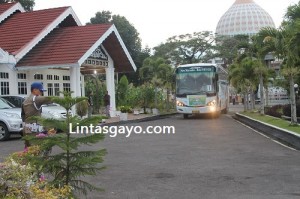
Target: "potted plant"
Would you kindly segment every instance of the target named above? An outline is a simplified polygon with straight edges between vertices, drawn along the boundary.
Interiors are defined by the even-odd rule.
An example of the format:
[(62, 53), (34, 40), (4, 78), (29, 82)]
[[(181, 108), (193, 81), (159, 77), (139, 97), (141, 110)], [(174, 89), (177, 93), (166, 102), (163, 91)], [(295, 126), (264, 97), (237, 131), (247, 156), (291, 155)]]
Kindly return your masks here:
[(120, 116), (120, 120), (123, 121), (127, 121), (128, 117), (128, 113), (132, 110), (131, 109), (129, 106), (120, 106), (120, 112), (121, 110)]

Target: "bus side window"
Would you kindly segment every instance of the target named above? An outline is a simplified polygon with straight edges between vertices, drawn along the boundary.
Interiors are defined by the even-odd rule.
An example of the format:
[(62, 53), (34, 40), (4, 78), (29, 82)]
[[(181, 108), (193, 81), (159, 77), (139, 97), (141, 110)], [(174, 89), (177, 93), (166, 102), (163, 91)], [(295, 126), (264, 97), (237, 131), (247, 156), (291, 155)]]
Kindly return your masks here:
[(214, 80), (213, 79), (215, 86), (216, 84), (216, 92), (219, 92), (219, 86), (220, 82), (219, 84), (219, 78), (217, 73)]

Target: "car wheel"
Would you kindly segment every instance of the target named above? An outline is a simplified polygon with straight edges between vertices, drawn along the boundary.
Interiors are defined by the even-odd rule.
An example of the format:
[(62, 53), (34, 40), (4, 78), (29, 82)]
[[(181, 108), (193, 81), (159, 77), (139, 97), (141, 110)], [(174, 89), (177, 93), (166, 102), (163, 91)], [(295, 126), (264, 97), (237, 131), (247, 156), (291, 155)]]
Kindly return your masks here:
[(0, 122), (0, 141), (3, 141), (9, 139), (10, 135), (8, 131), (8, 129), (6, 125), (2, 122)]
[(188, 119), (188, 114), (183, 114), (183, 118), (186, 119)]

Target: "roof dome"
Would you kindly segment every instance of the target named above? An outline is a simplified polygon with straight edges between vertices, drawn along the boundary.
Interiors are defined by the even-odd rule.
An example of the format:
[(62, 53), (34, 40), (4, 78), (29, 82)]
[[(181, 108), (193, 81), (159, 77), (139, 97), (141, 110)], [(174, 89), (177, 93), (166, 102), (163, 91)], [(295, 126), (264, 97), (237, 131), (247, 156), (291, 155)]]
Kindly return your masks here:
[(216, 34), (221, 35), (233, 35), (244, 34), (251, 35), (255, 34), (263, 27), (275, 27), (274, 21), (269, 14), (252, 0), (236, 0), (234, 4), (230, 7), (220, 19), (217, 25)]

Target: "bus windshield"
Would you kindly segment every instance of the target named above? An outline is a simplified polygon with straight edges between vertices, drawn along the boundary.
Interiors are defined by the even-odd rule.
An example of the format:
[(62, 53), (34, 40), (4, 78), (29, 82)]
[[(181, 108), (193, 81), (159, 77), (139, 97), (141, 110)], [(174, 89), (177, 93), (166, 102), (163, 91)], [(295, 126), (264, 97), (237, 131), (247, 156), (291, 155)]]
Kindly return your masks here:
[(176, 77), (176, 94), (179, 95), (196, 95), (203, 94), (212, 93), (216, 92), (216, 82), (215, 75), (216, 73), (212, 71), (190, 72), (182, 72), (178, 71)]

